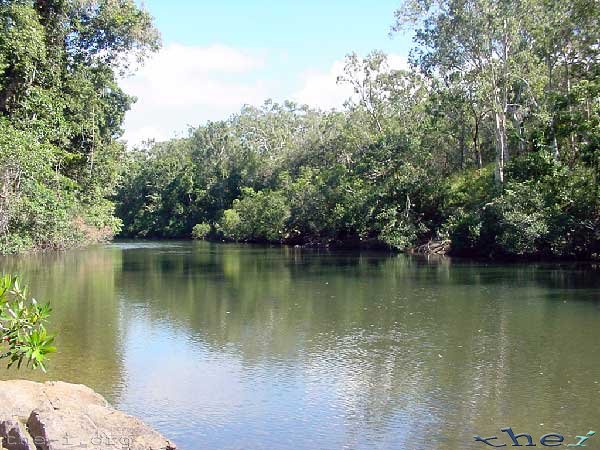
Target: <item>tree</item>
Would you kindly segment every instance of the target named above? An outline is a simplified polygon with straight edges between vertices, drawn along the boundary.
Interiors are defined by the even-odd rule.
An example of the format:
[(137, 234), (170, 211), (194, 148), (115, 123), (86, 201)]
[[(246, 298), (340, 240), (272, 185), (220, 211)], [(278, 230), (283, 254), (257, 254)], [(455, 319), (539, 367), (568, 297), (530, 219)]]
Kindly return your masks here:
[[(11, 193), (11, 199), (0, 199), (0, 253), (37, 248), (60, 248), (110, 237), (119, 229), (119, 221), (113, 217), (113, 206), (106, 198), (113, 193), (124, 147), (116, 141), (122, 134), (121, 124), (133, 100), (118, 87), (117, 77), (130, 67), (130, 61), (140, 61), (159, 46), (159, 38), (148, 13), (137, 7), (133, 0), (37, 0), (10, 1), (3, 0), (0, 4), (0, 117), (2, 123), (0, 141), (7, 144), (2, 146), (0, 160), (9, 161), (0, 169), (1, 189)], [(45, 154), (37, 169), (27, 162), (27, 154), (38, 160), (37, 152)], [(9, 143), (14, 137), (16, 149), (8, 150)], [(15, 183), (15, 173), (20, 175)]]
[(119, 209), (129, 235), (189, 237), (196, 223), (230, 240), (316, 245), (377, 245), (402, 250), (417, 248), (431, 240), (451, 241), (454, 254), (581, 258), (597, 257), (599, 241), (600, 105), (598, 28), (599, 9), (596, 1), (520, 0), (407, 0), (397, 14), (396, 30), (409, 22), (416, 25), (416, 47), (411, 54), (411, 70), (391, 70), (385, 54), (375, 51), (363, 57), (351, 53), (338, 82), (350, 85), (355, 92), (340, 111), (320, 111), (290, 102), (279, 104), (269, 101), (258, 107), (246, 106), (227, 120), (207, 123), (191, 130), (189, 137), (159, 144), (132, 157), (134, 163), (118, 195)]
[[(408, 22), (421, 24), (415, 39), (420, 46), (412, 52), (413, 63), (417, 64), (426, 75), (440, 77), (448, 83), (465, 81), (475, 86), (476, 96), (481, 98), (487, 106), (493, 119), (493, 125), (496, 156), (496, 179), (501, 185), (504, 181), (504, 168), (510, 157), (509, 131), (517, 132), (520, 148), (524, 148), (521, 124), (530, 104), (537, 105), (535, 86), (537, 73), (536, 61), (532, 61), (533, 42), (530, 36), (530, 25), (527, 21), (529, 4), (528, 0), (515, 0), (498, 2), (490, 0), (442, 0), (434, 2), (422, 0), (406, 3), (396, 14), (397, 21), (394, 30), (400, 30)], [(514, 130), (509, 130), (509, 115), (514, 117)]]
[(238, 241), (261, 242), (277, 242), (282, 240), (284, 236), (285, 223), (289, 216), (289, 209), (283, 196), (278, 192), (261, 191), (256, 192), (250, 188), (244, 188), (243, 197), (234, 201), (231, 209), (225, 210), (222, 220), (218, 226), (225, 238)]

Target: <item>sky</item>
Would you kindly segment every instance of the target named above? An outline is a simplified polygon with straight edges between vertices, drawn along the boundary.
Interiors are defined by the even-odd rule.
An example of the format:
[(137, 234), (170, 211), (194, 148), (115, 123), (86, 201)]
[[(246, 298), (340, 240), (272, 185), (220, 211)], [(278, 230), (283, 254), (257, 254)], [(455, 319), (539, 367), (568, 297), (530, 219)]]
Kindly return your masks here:
[(131, 145), (137, 145), (148, 139), (164, 140), (177, 136), (185, 136), (189, 127), (196, 127), (210, 120), (222, 120), (239, 111), (244, 104), (259, 105), (269, 98), (279, 102), (288, 99), (322, 109), (339, 108), (352, 93), (348, 86), (337, 86), (336, 79), (343, 69), (345, 55), (352, 52), (364, 56), (373, 50), (381, 50), (389, 55), (391, 68), (405, 67), (411, 43), (410, 34), (388, 35), (400, 0), (270, 0), (147, 0), (140, 2), (154, 18), (162, 37), (163, 48), (150, 58), (140, 70), (120, 82), (126, 92), (137, 97), (138, 101), (126, 115), (124, 139)]

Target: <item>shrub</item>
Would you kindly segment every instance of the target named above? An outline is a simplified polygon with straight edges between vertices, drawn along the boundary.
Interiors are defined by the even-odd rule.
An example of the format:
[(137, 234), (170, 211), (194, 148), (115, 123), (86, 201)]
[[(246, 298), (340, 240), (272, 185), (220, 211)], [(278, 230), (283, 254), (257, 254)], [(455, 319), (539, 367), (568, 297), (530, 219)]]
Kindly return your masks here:
[(194, 226), (192, 232), (192, 237), (195, 239), (200, 240), (204, 240), (208, 235), (211, 231), (211, 227), (210, 224), (206, 223), (199, 223)]
[[(228, 209), (223, 212), (222, 220), (218, 223), (218, 228), (225, 238), (233, 241), (242, 240), (247, 232), (243, 225), (239, 213), (234, 209)], [(234, 204), (235, 207), (235, 201)]]
[(465, 171), (454, 177), (449, 181), (449, 187), (447, 201), (449, 207), (453, 208), (463, 208), (471, 210), (479, 210), (487, 203), (491, 201), (500, 193), (497, 186), (494, 181), (494, 165), (489, 165), (482, 169)]
[(497, 253), (515, 256), (540, 256), (589, 258), (600, 252), (600, 199), (592, 168), (581, 166), (568, 167), (542, 151), (513, 159), (506, 169), (507, 180), (501, 193), (488, 182), (486, 190), (477, 178), (460, 180), (453, 185), (453, 194), (450, 200), (453, 207), (452, 212), (444, 227), (444, 231), (452, 241), (452, 251), (456, 254), (480, 253), (488, 255)]
[(428, 231), (427, 227), (422, 223), (417, 221), (409, 214), (403, 212), (399, 212), (395, 209), (390, 209), (383, 212), (377, 216), (378, 220), (384, 223), (381, 231), (379, 237), (381, 241), (393, 248), (404, 250), (413, 247), (418, 241), (419, 236)]
[(54, 169), (62, 163), (59, 150), (49, 145), (40, 144), (31, 133), (20, 131), (11, 126), (4, 120), (0, 120), (0, 253), (15, 253), (35, 249), (62, 249), (109, 238), (120, 229), (120, 220), (113, 217), (113, 205), (109, 200), (95, 198), (82, 201), (80, 185)]
[(328, 241), (334, 239), (339, 227), (338, 219), (339, 215), (334, 213), (333, 209), (340, 203), (338, 193), (327, 184), (326, 175), (315, 169), (303, 167), (295, 181), (287, 180), (285, 190), (291, 211), (288, 223), (289, 239), (294, 242), (321, 241)]
[(280, 242), (284, 235), (286, 222), (289, 216), (289, 209), (285, 199), (279, 191), (264, 191), (256, 192), (252, 189), (246, 188), (242, 190), (243, 198), (234, 200), (232, 208), (224, 211), (223, 217), (219, 225), (219, 229), (226, 239), (239, 241), (260, 242)]
[(447, 196), (446, 187), (440, 183), (440, 178), (428, 169), (411, 162), (400, 161), (395, 165), (389, 168), (389, 173), (380, 187), (375, 188), (376, 195), (372, 197), (371, 202), (375, 204), (376, 212), (373, 227), (377, 231), (378, 239), (395, 249), (403, 250), (411, 248), (435, 236), (444, 218), (444, 204)]
[(569, 257), (589, 258), (600, 252), (600, 198), (598, 188), (594, 179), (593, 169), (581, 166), (577, 166), (572, 169), (562, 171), (554, 177), (546, 182), (545, 190), (547, 219), (549, 229), (548, 238), (549, 251), (555, 255)]
[(467, 210), (461, 207), (456, 209), (444, 226), (442, 233), (445, 237), (449, 238), (451, 242), (451, 252), (458, 254), (472, 254), (480, 252), (480, 246), (482, 226), (482, 220), (480, 211)]
[(40, 305), (34, 298), (29, 298), (27, 288), (20, 285), (16, 277), (9, 275), (0, 276), (0, 337), (6, 347), (0, 358), (8, 359), (8, 368), (16, 364), (19, 369), (24, 363), (26, 367), (39, 368), (45, 371), (44, 363), (47, 354), (52, 353), (56, 350), (52, 345), (54, 337), (47, 334), (44, 324), (48, 318), (51, 310), (48, 304)]
[(549, 231), (548, 220), (548, 215), (543, 195), (536, 185), (529, 183), (511, 183), (507, 188), (504, 193), (488, 206), (482, 227), (489, 231), (497, 228), (496, 243), (502, 253), (521, 256), (526, 256), (544, 253)]

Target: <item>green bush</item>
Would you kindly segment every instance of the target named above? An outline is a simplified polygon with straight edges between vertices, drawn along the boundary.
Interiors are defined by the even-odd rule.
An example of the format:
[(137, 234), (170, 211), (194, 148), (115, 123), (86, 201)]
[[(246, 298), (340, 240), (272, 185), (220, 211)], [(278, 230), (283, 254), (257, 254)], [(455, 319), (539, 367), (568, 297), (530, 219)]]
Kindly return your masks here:
[(536, 185), (529, 183), (509, 183), (503, 194), (487, 207), (485, 218), (482, 226), (488, 230), (497, 229), (496, 243), (500, 251), (507, 254), (521, 256), (528, 256), (544, 253), (549, 231), (548, 220), (548, 214), (543, 194)]
[(480, 169), (475, 169), (464, 171), (457, 175), (451, 178), (448, 184), (448, 195), (446, 200), (449, 208), (463, 208), (471, 210), (475, 210), (480, 209), (494, 198), (500, 193), (498, 186), (494, 183), (494, 166), (490, 165)]
[(114, 208), (112, 202), (103, 198), (82, 199), (81, 186), (71, 179), (57, 172), (54, 168), (64, 163), (61, 152), (51, 145), (40, 144), (31, 133), (18, 130), (4, 120), (0, 120), (0, 253), (15, 253), (36, 249), (64, 249), (91, 242), (103, 241), (111, 237), (120, 229), (121, 221), (113, 216)]
[(389, 178), (382, 187), (377, 197), (381, 212), (376, 217), (376, 226), (380, 230), (379, 239), (393, 248), (402, 250), (411, 248), (428, 239), (435, 237), (437, 231), (443, 222), (444, 217), (444, 204), (447, 194), (447, 189), (425, 168), (419, 167), (412, 163), (404, 162), (392, 170)]
[(512, 159), (506, 170), (507, 180), (501, 192), (494, 187), (490, 179), (485, 181), (478, 177), (463, 177), (454, 181), (450, 201), (452, 212), (442, 229), (452, 241), (452, 251), (456, 254), (468, 254), (477, 253), (487, 255), (566, 257), (590, 258), (600, 253), (600, 202), (593, 169), (580, 165), (568, 167), (543, 151)]
[(482, 226), (482, 220), (480, 211), (467, 210), (461, 207), (455, 210), (444, 225), (442, 234), (451, 241), (451, 251), (457, 254), (471, 254), (480, 252), (480, 245)]
[(42, 248), (53, 248), (66, 247), (75, 237), (76, 231), (70, 222), (74, 215), (75, 198), (72, 187), (66, 178), (54, 172), (53, 166), (58, 163), (56, 149), (49, 145), (41, 145), (32, 134), (18, 130), (4, 120), (0, 120), (0, 191), (5, 193), (0, 199), (0, 222), (4, 224), (0, 232), (0, 249), (4, 253), (26, 251), (33, 247)]
[(575, 166), (574, 168), (561, 170), (557, 175), (546, 180), (542, 188), (547, 205), (546, 207), (548, 227), (548, 252), (554, 255), (569, 257), (589, 258), (600, 253), (600, 197), (594, 174), (593, 169), (581, 166)]
[(416, 221), (408, 214), (398, 212), (394, 209), (390, 209), (385, 211), (377, 216), (377, 219), (384, 224), (379, 236), (382, 241), (391, 247), (401, 250), (409, 249), (417, 243), (420, 235), (427, 232), (427, 228), (423, 223)]
[(49, 304), (41, 305), (34, 299), (29, 297), (27, 288), (20, 285), (16, 277), (9, 275), (3, 275), (0, 279), (0, 337), (5, 346), (4, 353), (0, 354), (0, 358), (8, 360), (8, 368), (16, 364), (19, 369), (23, 364), (27, 367), (38, 368), (45, 371), (44, 363), (47, 354), (55, 352), (56, 348), (52, 345), (54, 337), (48, 334), (44, 326), (50, 314), (51, 310)]
[(21, 236), (16, 234), (8, 233), (0, 236), (0, 255), (8, 255), (21, 253), (26, 252), (34, 246), (32, 238), (29, 236)]
[(231, 209), (225, 210), (218, 227), (226, 239), (238, 241), (259, 242), (280, 242), (284, 236), (286, 222), (289, 216), (289, 209), (283, 195), (276, 191), (263, 191), (257, 192), (249, 188), (242, 189), (243, 197), (234, 201)]
[(206, 223), (199, 223), (194, 226), (192, 232), (192, 237), (195, 239), (199, 240), (203, 240), (208, 236), (211, 231), (211, 227), (210, 224)]
[(512, 182), (525, 182), (530, 180), (543, 181), (549, 177), (553, 177), (559, 174), (564, 168), (563, 164), (557, 161), (550, 153), (543, 151), (537, 151), (517, 158), (513, 158), (507, 166), (505, 172), (506, 179)]
[(234, 209), (229, 209), (224, 211), (222, 219), (218, 224), (218, 230), (222, 233), (224, 238), (235, 241), (243, 240), (247, 232), (248, 227), (243, 225), (239, 213)]
[(286, 176), (285, 185), (285, 193), (290, 206), (290, 217), (288, 223), (288, 236), (292, 242), (303, 243), (309, 241), (328, 241), (334, 239), (338, 228), (337, 217), (329, 206), (339, 204), (335, 191), (328, 184), (320, 170), (303, 167), (295, 179)]

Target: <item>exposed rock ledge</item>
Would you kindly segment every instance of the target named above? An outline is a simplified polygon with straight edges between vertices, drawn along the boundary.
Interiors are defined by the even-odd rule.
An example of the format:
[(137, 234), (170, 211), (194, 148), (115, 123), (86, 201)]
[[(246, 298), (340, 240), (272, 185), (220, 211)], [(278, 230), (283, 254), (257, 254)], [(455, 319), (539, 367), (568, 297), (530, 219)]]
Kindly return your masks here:
[(137, 419), (116, 410), (101, 396), (86, 386), (57, 382), (38, 383), (27, 381), (15, 380), (13, 381), (0, 381), (0, 435), (3, 449), (12, 450), (67, 450), (82, 449), (107, 450), (176, 450), (175, 445)]

